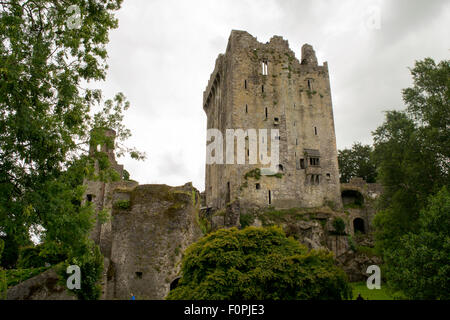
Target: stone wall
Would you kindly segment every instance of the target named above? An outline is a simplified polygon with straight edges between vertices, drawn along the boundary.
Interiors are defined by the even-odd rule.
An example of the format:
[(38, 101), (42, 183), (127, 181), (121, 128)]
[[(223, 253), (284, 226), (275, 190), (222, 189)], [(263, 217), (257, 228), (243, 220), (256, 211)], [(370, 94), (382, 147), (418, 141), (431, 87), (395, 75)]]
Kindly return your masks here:
[[(198, 212), (200, 208), (200, 194), (190, 183), (180, 187), (171, 187), (164, 185), (140, 185), (131, 190), (118, 190), (114, 195), (114, 201), (121, 201), (122, 207), (113, 206), (112, 226), (111, 253), (106, 262), (105, 274), (104, 299), (129, 299), (132, 293), (140, 299), (163, 299), (169, 291), (170, 283), (178, 276), (182, 254), (187, 247), (201, 237), (202, 233), (198, 221)], [(124, 205), (125, 201), (129, 201), (129, 208)]]

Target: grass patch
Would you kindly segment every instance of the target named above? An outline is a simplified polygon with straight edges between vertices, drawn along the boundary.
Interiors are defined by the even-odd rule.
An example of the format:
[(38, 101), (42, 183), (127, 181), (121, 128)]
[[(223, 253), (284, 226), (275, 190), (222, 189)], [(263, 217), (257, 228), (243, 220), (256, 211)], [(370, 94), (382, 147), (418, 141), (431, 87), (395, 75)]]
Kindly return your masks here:
[(394, 300), (394, 298), (389, 294), (386, 286), (381, 285), (381, 289), (373, 289), (371, 290), (367, 288), (366, 282), (352, 282), (350, 284), (352, 288), (353, 294), (353, 300), (357, 298), (358, 294), (362, 294), (360, 295), (366, 300)]

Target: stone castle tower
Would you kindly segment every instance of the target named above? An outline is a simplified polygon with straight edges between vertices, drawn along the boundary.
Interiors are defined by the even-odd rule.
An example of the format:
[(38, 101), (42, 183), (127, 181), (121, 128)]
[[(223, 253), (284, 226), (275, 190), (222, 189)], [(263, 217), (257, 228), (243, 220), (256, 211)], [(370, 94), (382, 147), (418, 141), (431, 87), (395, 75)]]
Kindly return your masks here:
[[(272, 206), (276, 208), (317, 207), (332, 203), (337, 209), (342, 207), (339, 178), (335, 132), (328, 69), (327, 62), (319, 66), (313, 47), (307, 44), (303, 45), (301, 52), (301, 62), (296, 58), (294, 52), (289, 48), (288, 41), (278, 36), (274, 36), (265, 44), (258, 42), (256, 38), (244, 31), (232, 30), (225, 54), (220, 54), (216, 60), (215, 67), (203, 96), (203, 108), (207, 115), (207, 129), (219, 129), (225, 138), (227, 129), (265, 129), (269, 132), (274, 129), (278, 129), (279, 161), (277, 165), (278, 173), (273, 175), (260, 175), (258, 170), (268, 166), (262, 164), (258, 155), (256, 164), (250, 164), (249, 137), (245, 137), (245, 164), (223, 164), (215, 163), (206, 165), (206, 182), (205, 186), (206, 206), (219, 209), (238, 199), (241, 207), (254, 208)], [(267, 134), (268, 151), (272, 142)], [(233, 153), (237, 154), (237, 146)]]

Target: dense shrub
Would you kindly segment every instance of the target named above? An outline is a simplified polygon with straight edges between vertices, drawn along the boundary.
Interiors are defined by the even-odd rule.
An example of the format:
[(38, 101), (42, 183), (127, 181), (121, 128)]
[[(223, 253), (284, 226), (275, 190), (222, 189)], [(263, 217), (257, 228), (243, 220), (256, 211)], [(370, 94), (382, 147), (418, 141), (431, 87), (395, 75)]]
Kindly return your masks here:
[(334, 299), (339, 300), (351, 297), (351, 291), (344, 272), (334, 265), (332, 253), (324, 250), (309, 250), (292, 238), (288, 238), (279, 227), (269, 227), (265, 228), (249, 227), (242, 230), (233, 229), (223, 229), (205, 236), (186, 250), (182, 263), (182, 276), (177, 287), (169, 293), (167, 299), (216, 299), (223, 300), (234, 299), (238, 300), (253, 299)]

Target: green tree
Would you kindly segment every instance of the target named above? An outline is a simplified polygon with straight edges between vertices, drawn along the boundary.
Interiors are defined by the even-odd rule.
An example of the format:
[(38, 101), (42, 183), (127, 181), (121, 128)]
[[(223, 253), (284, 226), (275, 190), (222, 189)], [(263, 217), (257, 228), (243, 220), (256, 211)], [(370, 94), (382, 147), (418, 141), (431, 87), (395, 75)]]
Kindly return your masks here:
[(374, 157), (378, 167), (378, 181), (382, 183), (384, 190), (379, 204), (382, 211), (377, 214), (375, 218), (377, 246), (381, 251), (392, 247), (396, 247), (401, 236), (411, 231), (416, 231), (418, 227), (417, 220), (421, 209), (426, 205), (428, 197), (440, 190), (442, 186), (450, 186), (449, 173), (450, 155), (448, 145), (450, 138), (448, 128), (450, 124), (450, 96), (449, 61), (443, 61), (436, 65), (432, 59), (427, 59), (417, 62), (411, 71), (414, 82), (412, 87), (403, 90), (403, 98), (407, 107), (406, 111), (390, 111), (386, 113), (386, 120), (374, 133)]
[(386, 261), (389, 265), (387, 276), (391, 287), (401, 291), (408, 297), (412, 299), (441, 299), (450, 300), (450, 193), (445, 186), (439, 193), (430, 197), (428, 206), (420, 212), (418, 220), (419, 229), (417, 233), (410, 232), (401, 237), (399, 246), (395, 247), (390, 247), (385, 256)]
[(348, 183), (352, 177), (359, 177), (363, 178), (366, 182), (371, 183), (375, 182), (377, 173), (376, 170), (376, 166), (372, 156), (373, 148), (369, 145), (363, 145), (358, 142), (353, 144), (351, 149), (344, 149), (338, 151), (338, 159), (340, 175), (340, 183)]
[[(95, 251), (87, 238), (94, 222), (94, 211), (90, 204), (82, 205), (84, 191), (83, 182), (85, 178), (106, 180), (119, 179), (118, 174), (109, 165), (103, 152), (96, 152), (90, 157), (85, 156), (89, 145), (112, 144), (112, 139), (104, 134), (107, 127), (117, 132), (116, 147), (118, 157), (128, 151), (133, 158), (141, 159), (143, 155), (131, 148), (126, 147), (121, 143), (130, 136), (130, 131), (122, 125), (123, 113), (130, 105), (122, 94), (117, 94), (113, 99), (103, 100), (101, 91), (83, 87), (88, 81), (105, 80), (108, 36), (110, 30), (119, 26), (114, 14), (120, 7), (122, 0), (73, 0), (69, 2), (60, 0), (38, 1), (11, 0), (0, 3), (0, 236), (13, 244), (17, 244), (15, 251), (8, 254), (8, 266), (13, 267), (17, 261), (19, 247), (29, 245), (30, 231), (40, 230), (40, 237), (49, 253), (63, 252), (68, 258), (82, 261), (95, 260)], [(101, 111), (92, 116), (91, 108), (104, 104)], [(94, 162), (98, 162), (100, 171), (94, 172)]]
[(235, 228), (229, 229), (223, 229), (205, 236), (186, 250), (182, 263), (182, 275), (178, 287), (171, 291), (167, 298), (172, 300), (183, 299), (243, 300), (252, 299), (332, 299), (339, 300), (351, 297), (351, 292), (345, 273), (335, 265), (332, 253), (322, 250), (309, 250), (292, 238), (287, 238), (281, 228), (275, 227), (261, 228), (249, 227), (241, 230)]

